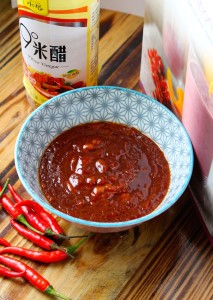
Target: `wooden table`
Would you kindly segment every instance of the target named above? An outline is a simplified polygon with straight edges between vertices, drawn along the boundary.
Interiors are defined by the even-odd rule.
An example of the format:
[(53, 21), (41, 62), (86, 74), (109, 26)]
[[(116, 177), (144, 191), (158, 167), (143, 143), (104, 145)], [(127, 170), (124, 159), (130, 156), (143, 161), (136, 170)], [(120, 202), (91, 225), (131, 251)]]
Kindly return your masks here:
[[(126, 232), (109, 234), (97, 234), (82, 246), (75, 259), (49, 265), (32, 262), (26, 259), (22, 259), (48, 279), (57, 290), (76, 300), (81, 300), (162, 299), (179, 299), (208, 300), (213, 299), (213, 288), (212, 273), (213, 260), (212, 249), (199, 220), (196, 213), (188, 191), (186, 191), (179, 201), (170, 209), (158, 217), (143, 224), (139, 227)], [(0, 181), (2, 185), (9, 176), (11, 182), (23, 198), (29, 197), (20, 182), (14, 164), (14, 148), (16, 137), (24, 121), (32, 110), (27, 101), (22, 81), (22, 66), (17, 11), (10, 9), (10, 0), (1, 0), (0, 20), (2, 32), (1, 43), (1, 57), (2, 61), (0, 103)], [(140, 92), (139, 77), (143, 24), (143, 18), (110, 11), (101, 11), (100, 38), (100, 54), (99, 59), (102, 67), (99, 80), (99, 85), (115, 85), (130, 88)], [(0, 300), (22, 300), (51, 299), (34, 288), (22, 278), (10, 279), (0, 278)], [(36, 247), (15, 232), (10, 225), (8, 214), (0, 207), (0, 237), (4, 237), (14, 245), (28, 248), (37, 249)], [(67, 234), (85, 233), (62, 220), (58, 220)]]

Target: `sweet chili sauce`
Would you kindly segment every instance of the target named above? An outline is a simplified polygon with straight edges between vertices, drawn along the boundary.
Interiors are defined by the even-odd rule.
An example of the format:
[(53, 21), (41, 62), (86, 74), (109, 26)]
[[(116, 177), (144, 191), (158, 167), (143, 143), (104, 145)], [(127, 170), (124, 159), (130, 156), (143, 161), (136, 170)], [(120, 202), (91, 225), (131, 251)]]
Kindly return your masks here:
[(168, 163), (161, 149), (149, 138), (136, 129), (128, 126), (109, 122), (95, 122), (81, 125), (72, 128), (59, 135), (46, 149), (41, 160), (39, 170), (40, 185), (44, 194), (47, 199), (54, 207), (63, 212), (75, 217), (87, 220), (105, 222), (116, 222), (134, 219), (150, 213), (162, 202), (168, 190), (170, 181), (170, 172)]

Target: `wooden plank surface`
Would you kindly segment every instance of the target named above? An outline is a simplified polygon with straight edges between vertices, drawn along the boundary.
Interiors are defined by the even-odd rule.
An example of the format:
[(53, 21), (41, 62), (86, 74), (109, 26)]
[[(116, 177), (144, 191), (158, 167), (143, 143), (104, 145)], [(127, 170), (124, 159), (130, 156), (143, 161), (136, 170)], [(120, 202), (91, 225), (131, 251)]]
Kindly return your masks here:
[[(22, 259), (48, 279), (57, 290), (62, 292), (72, 299), (78, 300), (165, 299), (203, 299), (208, 300), (213, 299), (213, 286), (212, 275), (213, 259), (211, 246), (208, 241), (195, 211), (188, 191), (186, 191), (179, 201), (165, 213), (135, 228), (125, 232), (109, 234), (96, 234), (79, 249), (76, 258), (55, 264), (47, 265), (43, 263), (36, 263), (26, 259)], [(1, 81), (0, 106), (0, 183), (3, 184), (8, 177), (21, 196), (27, 199), (28, 195), (19, 181), (14, 164), (14, 149), (16, 137), (24, 121), (32, 110), (27, 101), (22, 82), (22, 65), (18, 25), (17, 11), (10, 9), (10, 1), (4, 0), (1, 3), (0, 15), (2, 36), (1, 41), (1, 55), (2, 65), (0, 77)], [(126, 87), (140, 91), (139, 78), (143, 24), (143, 18), (105, 10), (101, 10), (100, 37), (100, 53), (99, 57), (101, 69), (99, 80), (99, 85), (114, 85)], [(21, 278), (13, 279), (0, 278), (0, 300), (25, 300), (49, 299), (51, 298), (42, 294)], [(37, 249), (34, 245), (17, 234), (9, 224), (10, 219), (0, 205), (0, 237), (4, 237), (14, 245), (28, 248)], [(73, 225), (58, 219), (65, 232), (72, 235), (85, 233)]]

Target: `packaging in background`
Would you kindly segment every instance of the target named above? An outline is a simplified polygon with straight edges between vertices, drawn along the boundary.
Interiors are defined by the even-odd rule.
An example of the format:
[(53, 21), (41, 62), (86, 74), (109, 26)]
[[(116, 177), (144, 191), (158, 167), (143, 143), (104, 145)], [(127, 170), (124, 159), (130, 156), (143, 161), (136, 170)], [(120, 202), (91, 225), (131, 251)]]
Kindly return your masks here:
[(97, 85), (98, 73), (98, 59), (99, 25), (100, 0), (81, 0), (77, 1), (67, 0), (18, 0), (18, 8), (22, 51), (24, 72), (24, 84), (29, 102), (33, 107), (37, 107), (47, 100), (61, 93), (77, 88), (88, 86)]
[(213, 34), (212, 29), (213, 23), (212, 14), (213, 4), (211, 0), (181, 0), (176, 2), (167, 0), (148, 0), (145, 5), (145, 9), (141, 66), (140, 80), (145, 93), (155, 98), (175, 113), (182, 122), (189, 134), (194, 148), (195, 156), (195, 165), (193, 175), (190, 184), (190, 189), (201, 217), (210, 236), (211, 241), (213, 241)]

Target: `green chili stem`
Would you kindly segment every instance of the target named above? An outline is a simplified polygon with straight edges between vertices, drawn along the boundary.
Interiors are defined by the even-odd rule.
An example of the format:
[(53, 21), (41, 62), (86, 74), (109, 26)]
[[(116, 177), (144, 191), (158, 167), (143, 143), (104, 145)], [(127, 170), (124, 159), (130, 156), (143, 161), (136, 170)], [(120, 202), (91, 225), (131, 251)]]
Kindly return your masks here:
[(53, 243), (51, 246), (51, 250), (59, 250), (64, 252), (72, 258), (76, 258), (70, 253), (68, 253), (67, 248), (62, 247), (57, 245), (58, 244)]
[(24, 215), (19, 215), (16, 220), (23, 224), (24, 225), (29, 229), (41, 235), (45, 235), (44, 234), (33, 227), (29, 224)]
[(45, 230), (45, 234), (47, 235), (59, 237), (57, 238), (61, 239), (59, 238), (64, 239), (68, 239), (77, 238), (88, 237), (86, 236), (80, 236), (82, 235), (78, 236), (67, 236), (63, 234), (59, 234), (54, 232), (54, 231), (51, 230), (51, 228), (49, 228)]
[(66, 250), (66, 252), (70, 255), (72, 255), (85, 241), (93, 235), (93, 233), (90, 233), (89, 235), (82, 239), (80, 241), (73, 245), (69, 246)]
[(10, 181), (10, 179), (8, 178), (5, 183), (3, 187), (1, 192), (0, 193), (0, 198), (1, 198), (5, 191)]
[(52, 285), (50, 285), (44, 292), (49, 295), (55, 296), (65, 300), (71, 300), (71, 299), (64, 295), (58, 292), (54, 289)]

